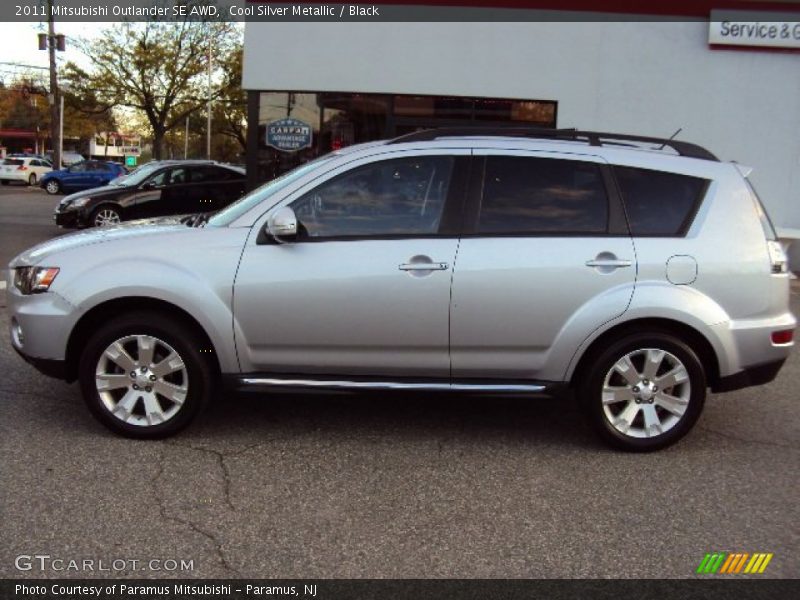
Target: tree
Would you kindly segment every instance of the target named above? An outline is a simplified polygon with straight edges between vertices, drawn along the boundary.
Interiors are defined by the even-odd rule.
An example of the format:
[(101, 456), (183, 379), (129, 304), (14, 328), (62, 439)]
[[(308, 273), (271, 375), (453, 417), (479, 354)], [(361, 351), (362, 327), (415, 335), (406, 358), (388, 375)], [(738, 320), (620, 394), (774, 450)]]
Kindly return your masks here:
[[(208, 51), (211, 46), (215, 56), (226, 57), (239, 41), (239, 32), (232, 23), (215, 21), (197, 22), (175, 22), (119, 23), (105, 30), (101, 36), (90, 41), (79, 41), (78, 45), (91, 63), (93, 69), (89, 73), (73, 63), (67, 64), (65, 78), (80, 96), (93, 93), (99, 105), (129, 107), (143, 112), (151, 129), (154, 159), (161, 159), (166, 133), (182, 125), (186, 118), (205, 106), (208, 98), (207, 87)], [(218, 84), (212, 91), (211, 98), (215, 101), (224, 91)], [(216, 80), (220, 79), (220, 69), (217, 63)]]
[(224, 75), (220, 98), (215, 104), (215, 108), (213, 112), (215, 127), (217, 132), (232, 139), (239, 144), (241, 153), (246, 152), (247, 104), (246, 92), (241, 88), (243, 51), (240, 45), (222, 61), (222, 68)]

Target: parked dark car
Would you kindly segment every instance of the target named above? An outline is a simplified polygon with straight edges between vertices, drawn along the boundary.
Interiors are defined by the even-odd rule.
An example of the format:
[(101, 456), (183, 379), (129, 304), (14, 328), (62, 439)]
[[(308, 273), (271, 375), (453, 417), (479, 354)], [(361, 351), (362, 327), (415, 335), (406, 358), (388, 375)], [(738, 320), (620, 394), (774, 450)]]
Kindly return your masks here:
[(58, 226), (68, 227), (104, 226), (135, 219), (213, 212), (224, 208), (244, 194), (246, 187), (246, 179), (244, 170), (219, 164), (212, 161), (155, 161), (140, 167), (130, 174), (114, 180), (107, 186), (76, 193), (65, 197), (56, 208), (53, 218)]
[(95, 160), (88, 160), (76, 163), (64, 169), (52, 171), (41, 178), (40, 184), (49, 194), (55, 194), (63, 192), (83, 190), (103, 186), (118, 177), (127, 173), (125, 167), (118, 163)]

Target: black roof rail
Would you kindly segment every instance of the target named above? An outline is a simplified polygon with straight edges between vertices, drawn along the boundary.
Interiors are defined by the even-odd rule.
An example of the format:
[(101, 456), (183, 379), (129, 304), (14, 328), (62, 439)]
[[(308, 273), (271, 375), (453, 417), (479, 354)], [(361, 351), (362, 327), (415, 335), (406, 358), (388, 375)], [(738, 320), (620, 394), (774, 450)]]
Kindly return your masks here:
[(661, 147), (668, 146), (681, 156), (714, 161), (719, 161), (715, 155), (703, 147), (693, 143), (672, 139), (602, 132), (583, 131), (572, 128), (562, 129), (511, 126), (507, 127), (447, 127), (421, 130), (400, 136), (390, 141), (390, 144), (425, 141), (429, 141), (444, 137), (492, 136), (536, 138), (586, 142), (593, 146), (602, 146), (604, 141), (612, 144), (622, 142), (646, 143), (657, 144)]

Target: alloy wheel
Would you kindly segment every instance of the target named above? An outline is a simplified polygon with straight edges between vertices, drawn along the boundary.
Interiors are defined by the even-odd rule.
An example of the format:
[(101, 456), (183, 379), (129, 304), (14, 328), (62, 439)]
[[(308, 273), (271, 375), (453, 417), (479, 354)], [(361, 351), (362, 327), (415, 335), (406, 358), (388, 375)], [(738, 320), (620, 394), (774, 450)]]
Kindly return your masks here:
[(94, 225), (98, 227), (106, 226), (120, 223), (120, 217), (118, 212), (113, 209), (105, 208), (97, 212), (94, 218)]
[(101, 355), (96, 366), (95, 386), (102, 403), (110, 414), (121, 421), (130, 425), (146, 427), (160, 424), (170, 420), (180, 411), (188, 393), (189, 383), (188, 372), (182, 358), (174, 348), (162, 340), (150, 335), (130, 335), (118, 339), (109, 345)]
[(627, 353), (614, 363), (605, 376), (602, 391), (603, 412), (607, 420), (616, 430), (624, 435), (637, 438), (646, 438), (658, 436), (670, 430), (680, 422), (687, 410), (691, 396), (691, 385), (689, 373), (682, 361), (670, 352), (656, 348), (642, 348)]

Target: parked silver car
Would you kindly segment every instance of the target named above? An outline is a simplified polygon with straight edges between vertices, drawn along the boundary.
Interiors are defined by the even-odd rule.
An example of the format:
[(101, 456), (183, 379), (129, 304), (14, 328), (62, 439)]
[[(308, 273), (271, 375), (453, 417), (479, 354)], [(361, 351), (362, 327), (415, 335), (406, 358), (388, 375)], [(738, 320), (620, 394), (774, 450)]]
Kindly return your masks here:
[(188, 424), (207, 403), (218, 381), (240, 389), (296, 387), (365, 390), (439, 390), (462, 393), (552, 394), (574, 389), (599, 434), (609, 443), (629, 450), (653, 450), (675, 442), (689, 431), (701, 413), (707, 390), (724, 391), (772, 381), (791, 350), (796, 322), (788, 309), (789, 283), (785, 258), (743, 166), (718, 161), (706, 150), (690, 143), (577, 131), (426, 131), (334, 152), (266, 184), (209, 219), (108, 228), (69, 235), (36, 246), (11, 261), (8, 290), (13, 348), (44, 373), (79, 382), (90, 411), (111, 430), (133, 437), (152, 438), (173, 434)]

